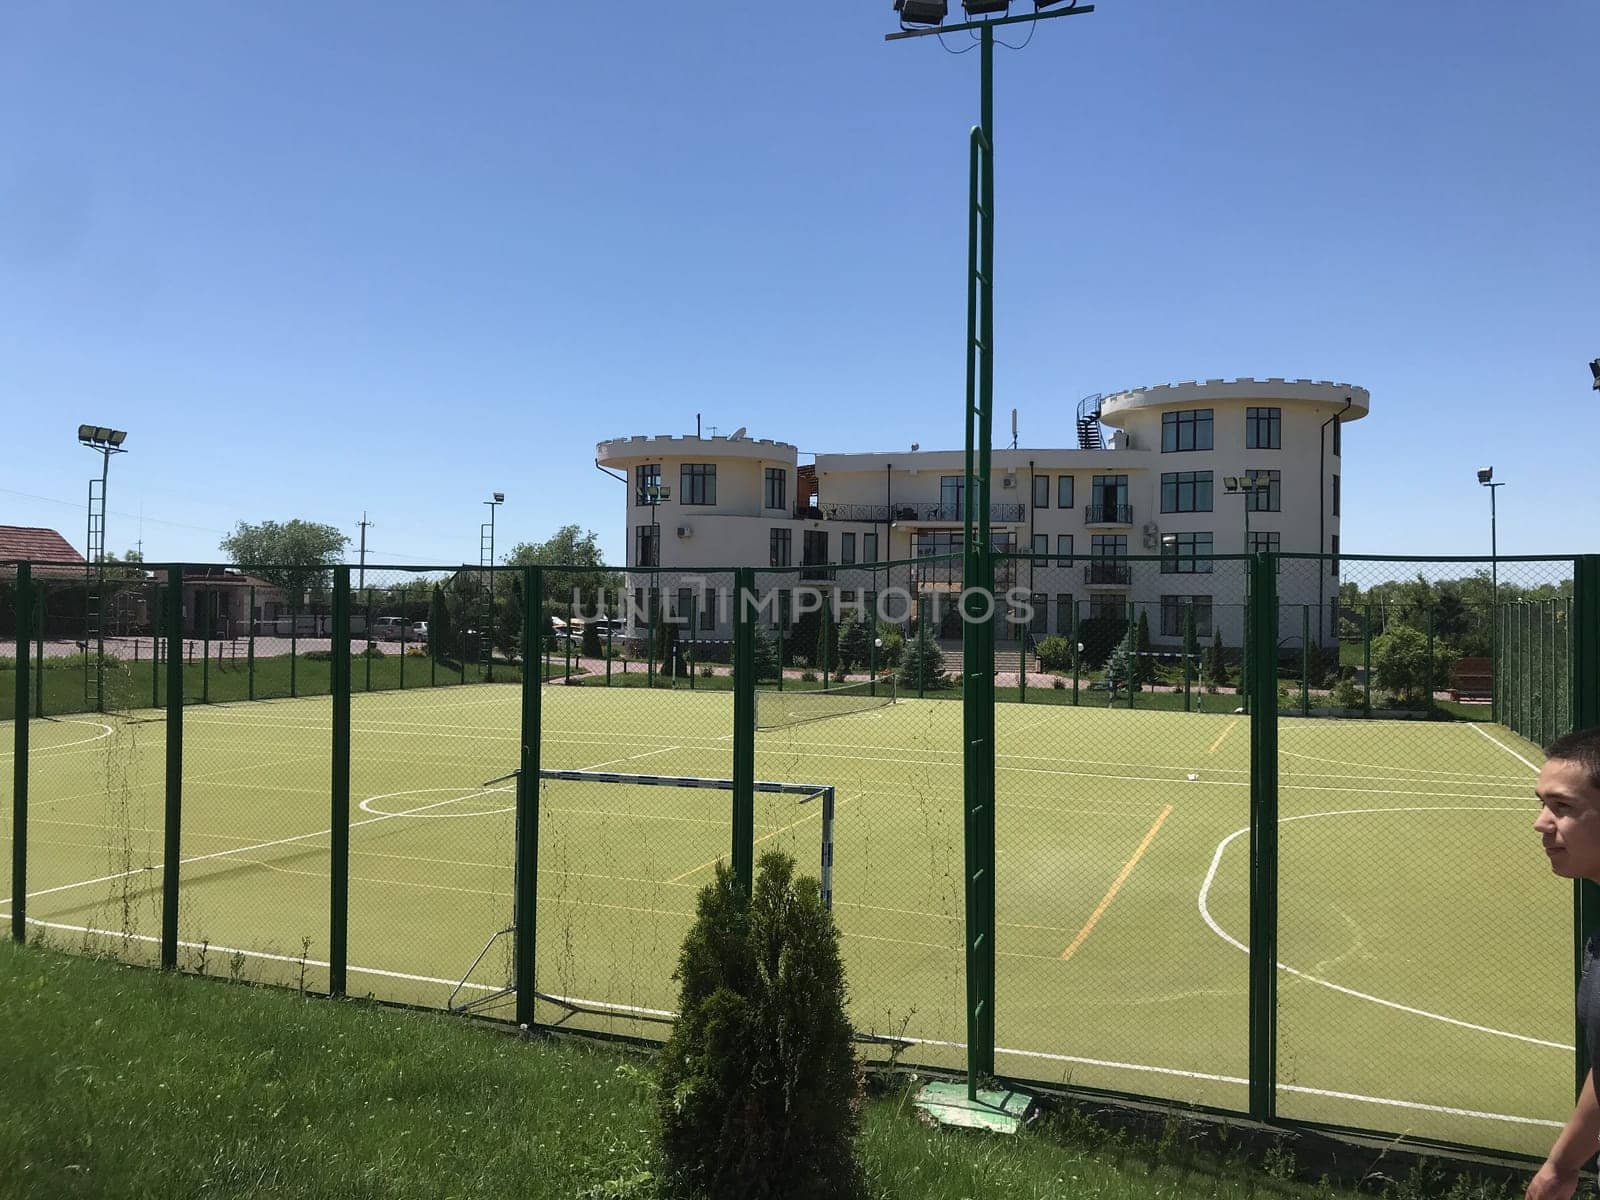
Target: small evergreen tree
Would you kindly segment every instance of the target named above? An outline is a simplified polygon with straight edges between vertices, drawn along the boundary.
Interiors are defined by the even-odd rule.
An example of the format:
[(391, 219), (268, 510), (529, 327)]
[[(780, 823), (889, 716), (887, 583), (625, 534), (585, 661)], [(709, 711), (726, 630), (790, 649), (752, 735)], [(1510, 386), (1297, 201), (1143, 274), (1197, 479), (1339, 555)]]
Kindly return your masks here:
[(1205, 672), (1205, 683), (1214, 690), (1227, 686), (1230, 680), (1229, 671), (1220, 629), (1215, 631), (1213, 641), (1209, 651)]
[(755, 677), (758, 682), (778, 679), (780, 674), (776, 645), (763, 624), (756, 621), (753, 625), (753, 654), (755, 670)]
[(592, 618), (585, 622), (581, 636), (580, 651), (584, 657), (593, 658), (598, 658), (604, 655), (604, 646), (600, 631), (600, 624), (598, 619)]
[(920, 686), (928, 690), (940, 689), (948, 686), (942, 651), (934, 640), (926, 635), (925, 629), (905, 645), (899, 675), (900, 687), (914, 690)]
[(1135, 688), (1155, 683), (1155, 670), (1153, 654), (1153, 647), (1151, 642), (1147, 611), (1141, 607), (1138, 618), (1136, 640), (1137, 653), (1133, 662), (1133, 684)]
[(873, 625), (870, 619), (864, 620), (852, 610), (839, 625), (836, 668), (846, 671), (870, 664), (872, 652)]
[(752, 896), (747, 899), (730, 869), (718, 862), (714, 880), (699, 893), (696, 920), (682, 947), (675, 977), (681, 985), (678, 1020), (662, 1053), (658, 1103), (665, 1174), (676, 1192), (720, 1200), (857, 1197), (863, 1184), (852, 1149), (859, 1126), (863, 1078), (844, 1009), (846, 989), (838, 932), (814, 878), (795, 879), (793, 860), (778, 850), (762, 854)]
[(886, 668), (892, 669), (898, 667), (902, 661), (904, 650), (904, 637), (899, 627), (885, 622), (880, 622), (877, 627), (877, 636), (882, 642), (881, 647), (876, 647), (876, 658), (880, 672)]

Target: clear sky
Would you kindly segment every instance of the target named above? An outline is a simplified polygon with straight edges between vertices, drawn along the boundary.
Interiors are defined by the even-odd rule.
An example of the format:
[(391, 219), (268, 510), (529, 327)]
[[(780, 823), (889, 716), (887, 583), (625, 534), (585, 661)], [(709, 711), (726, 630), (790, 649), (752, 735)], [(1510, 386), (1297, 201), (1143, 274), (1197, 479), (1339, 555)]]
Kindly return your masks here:
[[(240, 520), (314, 518), (352, 534), (366, 509), (373, 562), (476, 562), (483, 499), (501, 489), (500, 547), (576, 522), (597, 531), (613, 561), (624, 554), (623, 487), (594, 469), (593, 443), (611, 436), (744, 426), (812, 453), (961, 445), (967, 131), (978, 116), (978, 57), (960, 36), (888, 44), (890, 0), (790, 4), (386, 3), (9, 4), (0, 9), (0, 522), (53, 525), (81, 546), (86, 482), (98, 461), (74, 442), (80, 421), (131, 431), (112, 473), (108, 548), (143, 544), (147, 558), (217, 558), (217, 538)], [(1082, 394), (1198, 377), (1280, 376), (1343, 380), (1372, 390), (1371, 415), (1345, 432), (1343, 544), (1348, 551), (1487, 553), (1488, 501), (1472, 471), (1496, 466), (1502, 552), (1600, 551), (1600, 405), (1584, 364), (1600, 353), (1600, 10), (1592, 0), (1294, 3), (1102, 0), (1095, 13), (1039, 24), (1024, 52), (997, 52), (997, 442), (1017, 406), (1025, 445), (1073, 445), (1071, 411)]]

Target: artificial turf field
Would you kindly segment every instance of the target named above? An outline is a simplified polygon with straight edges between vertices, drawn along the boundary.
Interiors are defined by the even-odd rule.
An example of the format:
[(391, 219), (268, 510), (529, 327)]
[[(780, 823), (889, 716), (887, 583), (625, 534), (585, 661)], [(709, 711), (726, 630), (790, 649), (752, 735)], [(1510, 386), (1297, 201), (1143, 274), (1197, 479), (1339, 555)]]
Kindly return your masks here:
[[(1551, 878), (1532, 827), (1536, 749), (1497, 725), (1283, 719), (1280, 724), (1278, 1111), (1291, 1116), (1541, 1154), (1570, 1106), (1572, 1070), (1571, 885)], [(1249, 726), (1247, 717), (1009, 704), (997, 706), (997, 1068), (1004, 1074), (1244, 1109), (1247, 1096)], [(482, 998), (507, 981), (511, 911), (513, 830), (509, 784), (481, 785), (517, 765), (520, 686), (486, 685), (352, 697), (349, 959), (351, 992), (442, 1007), (463, 979), (461, 998)], [(903, 1060), (958, 1066), (963, 1049), (960, 703), (904, 698), (892, 706), (757, 733), (757, 778), (836, 788), (834, 895), (858, 1031), (904, 1039)], [(330, 700), (320, 697), (185, 709), (180, 935), (184, 968), (324, 990), (328, 947)], [(652, 1017), (674, 1007), (672, 969), (700, 887), (729, 847), (728, 792), (542, 780), (536, 962), (543, 1022), (664, 1036)], [(31, 723), (28, 915), (51, 941), (154, 962), (160, 918), (166, 724), (137, 713)], [(542, 691), (542, 767), (727, 778), (732, 768), (732, 695), (550, 685)], [(781, 845), (814, 872), (820, 857), (820, 804), (758, 794), (757, 851)], [(10, 840), (9, 749), (0, 794)]]

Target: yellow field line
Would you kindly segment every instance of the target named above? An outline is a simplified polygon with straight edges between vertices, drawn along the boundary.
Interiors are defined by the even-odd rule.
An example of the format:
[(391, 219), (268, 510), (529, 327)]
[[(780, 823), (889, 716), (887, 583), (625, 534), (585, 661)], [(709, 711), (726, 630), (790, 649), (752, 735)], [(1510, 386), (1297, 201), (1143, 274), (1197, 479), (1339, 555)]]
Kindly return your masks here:
[(1080, 948), (1136, 866), (1173, 809), (1170, 804), (1165, 806), (1133, 854), (1124, 866), (1101, 901), (1072, 942), (1060, 955), (1061, 961), (1067, 961)]
[(1214, 754), (1222, 743), (1239, 723), (1239, 721), (1236, 717), (1223, 731), (1208, 749), (1207, 754)]
[[(780, 835), (816, 817), (820, 817), (820, 802), (817, 808), (802, 818), (753, 840), (753, 846)], [(668, 885), (677, 884), (701, 871), (713, 866), (726, 856), (719, 855), (718, 857), (703, 863), (671, 879), (664, 881)], [(838, 805), (842, 807), (846, 800), (840, 800)]]

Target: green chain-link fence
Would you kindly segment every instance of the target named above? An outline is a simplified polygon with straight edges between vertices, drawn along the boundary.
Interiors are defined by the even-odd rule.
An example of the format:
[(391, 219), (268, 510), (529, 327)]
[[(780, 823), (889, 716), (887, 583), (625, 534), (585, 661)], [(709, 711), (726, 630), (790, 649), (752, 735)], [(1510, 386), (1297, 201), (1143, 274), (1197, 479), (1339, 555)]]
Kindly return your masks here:
[(337, 566), (307, 573), (217, 565), (144, 566), (89, 589), (80, 564), (0, 565), (0, 718), (4, 724), (5, 917), (27, 937), (189, 970), (473, 1011), (525, 1022), (662, 1037), (676, 994), (671, 973), (700, 888), (721, 858), (747, 874), (752, 855), (780, 846), (827, 879), (850, 973), (852, 1017), (871, 1058), (961, 1068), (974, 996), (992, 1005), (996, 1071), (1012, 1078), (1512, 1151), (1540, 1152), (1568, 1109), (1575, 1055), (1571, 887), (1550, 879), (1530, 830), (1539, 747), (1600, 707), (1594, 561), (1224, 558), (1171, 545), (1155, 555), (995, 556), (995, 987), (969, 992), (963, 721), (959, 558), (944, 553), (893, 563), (813, 562), (738, 570)]

